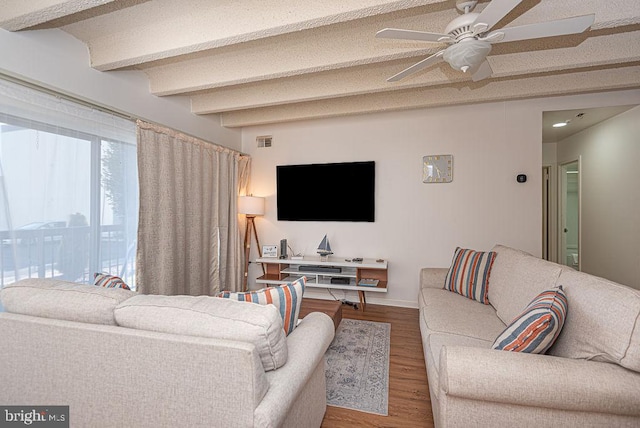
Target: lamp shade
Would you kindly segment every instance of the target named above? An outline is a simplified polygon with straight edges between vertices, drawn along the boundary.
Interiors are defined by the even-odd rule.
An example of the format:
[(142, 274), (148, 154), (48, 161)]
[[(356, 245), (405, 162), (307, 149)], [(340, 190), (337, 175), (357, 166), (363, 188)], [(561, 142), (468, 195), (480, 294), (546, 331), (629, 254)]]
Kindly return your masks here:
[(265, 198), (261, 197), (249, 196), (240, 196), (238, 203), (238, 210), (240, 214), (244, 214), (250, 216), (260, 216), (264, 215), (265, 209)]

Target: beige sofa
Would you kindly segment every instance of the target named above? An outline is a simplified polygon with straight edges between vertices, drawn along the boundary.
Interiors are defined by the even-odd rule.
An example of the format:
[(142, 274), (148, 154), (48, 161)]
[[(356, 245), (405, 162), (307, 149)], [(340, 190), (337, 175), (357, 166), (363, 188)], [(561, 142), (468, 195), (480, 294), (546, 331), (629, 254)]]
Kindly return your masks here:
[[(555, 427), (640, 427), (640, 291), (548, 262), (520, 251), (499, 245), (493, 249), (497, 256), (490, 274), (488, 293), (490, 305), (485, 305), (443, 289), (447, 269), (423, 269), (421, 273), (420, 308), (420, 324), (433, 412), (436, 427), (506, 426)], [(568, 298), (568, 312), (562, 332), (546, 356), (494, 350), (490, 349), (495, 339), (540, 291), (561, 284)]]
[[(48, 280), (25, 280), (0, 291), (0, 296), (6, 312), (0, 314), (0, 402), (4, 405), (69, 405), (71, 427), (319, 427), (326, 409), (324, 354), (334, 336), (333, 322), (326, 314), (314, 313), (306, 316), (289, 336), (285, 338), (279, 313), (272, 305), (264, 306), (211, 297), (165, 296), (143, 296), (127, 290), (102, 288)], [(204, 337), (210, 335), (217, 336), (216, 329), (226, 338)], [(229, 332), (240, 340), (229, 340)]]

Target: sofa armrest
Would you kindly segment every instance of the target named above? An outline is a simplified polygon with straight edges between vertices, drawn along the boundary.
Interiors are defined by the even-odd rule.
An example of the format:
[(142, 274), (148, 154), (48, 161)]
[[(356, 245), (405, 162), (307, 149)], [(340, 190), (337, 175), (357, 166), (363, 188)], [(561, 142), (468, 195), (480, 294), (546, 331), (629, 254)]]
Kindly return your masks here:
[(269, 390), (255, 411), (255, 426), (266, 427), (277, 427), (281, 426), (288, 412), (318, 365), (323, 361), (324, 355), (335, 335), (333, 320), (328, 315), (318, 312), (314, 312), (305, 316), (293, 332), (287, 337), (288, 357), (286, 364), (278, 369), (266, 373), (269, 384)]
[(420, 280), (421, 288), (437, 288), (442, 289), (444, 286), (446, 275), (448, 271), (448, 268), (423, 268), (421, 271), (421, 275)]
[(478, 348), (452, 346), (441, 348), (439, 374), (441, 392), (448, 396), (475, 400), (526, 406), (633, 416), (640, 416), (640, 373), (634, 372), (614, 364), (541, 355), (501, 351)]

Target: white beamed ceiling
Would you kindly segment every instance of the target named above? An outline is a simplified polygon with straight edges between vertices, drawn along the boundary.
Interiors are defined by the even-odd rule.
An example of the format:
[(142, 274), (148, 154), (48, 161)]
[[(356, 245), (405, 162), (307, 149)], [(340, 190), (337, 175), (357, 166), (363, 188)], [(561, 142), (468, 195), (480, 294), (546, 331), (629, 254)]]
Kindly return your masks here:
[[(442, 63), (396, 83), (386, 83), (387, 78), (440, 49), (444, 45), (374, 38), (376, 31), (386, 27), (442, 32), (448, 23), (459, 15), (452, 0), (348, 0), (319, 2), (268, 0), (219, 1), (201, 0), (8, 0), (0, 10), (0, 27), (12, 31), (36, 31), (43, 28), (60, 28), (86, 43), (90, 52), (91, 66), (104, 72), (115, 73), (123, 69), (140, 69), (148, 75), (150, 91), (159, 96), (188, 95), (194, 114), (219, 114), (223, 126), (236, 127), (332, 116), (447, 105), (640, 87), (640, 2), (636, 0), (525, 0), (495, 28), (516, 26), (592, 13), (596, 14), (594, 26), (584, 34), (494, 45), (488, 59), (494, 71), (492, 78), (476, 83)], [(488, 4), (482, 1), (475, 10), (479, 11)]]

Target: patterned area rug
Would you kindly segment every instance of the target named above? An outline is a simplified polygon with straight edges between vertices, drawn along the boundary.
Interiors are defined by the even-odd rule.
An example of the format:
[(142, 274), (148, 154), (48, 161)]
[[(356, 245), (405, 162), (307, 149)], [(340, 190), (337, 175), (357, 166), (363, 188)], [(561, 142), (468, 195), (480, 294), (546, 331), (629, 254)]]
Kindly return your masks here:
[(364, 412), (388, 416), (388, 385), (389, 363), (390, 335), (391, 325), (387, 323), (343, 319), (337, 331), (333, 341), (326, 353), (326, 367), (327, 405), (342, 407)]

